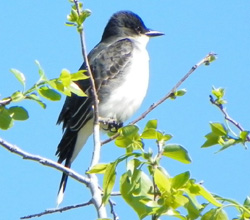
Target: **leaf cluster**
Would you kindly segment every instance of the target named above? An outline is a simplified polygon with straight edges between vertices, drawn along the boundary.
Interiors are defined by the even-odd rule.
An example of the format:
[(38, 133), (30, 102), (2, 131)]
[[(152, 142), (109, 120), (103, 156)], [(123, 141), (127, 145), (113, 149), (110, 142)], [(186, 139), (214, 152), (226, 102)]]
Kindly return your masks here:
[[(157, 130), (157, 120), (149, 120), (141, 134), (137, 125), (129, 125), (119, 129), (119, 136), (115, 141), (115, 145), (125, 149), (125, 154), (114, 161), (106, 164), (99, 164), (93, 167), (88, 173), (104, 174), (103, 183), (103, 203), (107, 203), (112, 192), (117, 176), (116, 170), (118, 165), (125, 161), (127, 170), (119, 177), (120, 185), (120, 193), (123, 198), (135, 211), (140, 219), (150, 215), (155, 219), (159, 219), (160, 216), (164, 215), (173, 216), (183, 220), (192, 219), (196, 219), (200, 217), (204, 220), (211, 219), (228, 219), (226, 214), (223, 209), (225, 207), (220, 201), (226, 202), (222, 198), (213, 196), (201, 183), (197, 183), (190, 175), (190, 171), (187, 171), (172, 177), (168, 173), (160, 164), (162, 158), (170, 158), (186, 164), (191, 162), (190, 156), (185, 148), (177, 144), (169, 144), (168, 142), (173, 137), (169, 134)], [(157, 152), (155, 154), (152, 149), (145, 150), (145, 140), (155, 140)], [(206, 207), (210, 204), (214, 207), (206, 212)], [(199, 197), (202, 197), (205, 203), (199, 203)], [(238, 208), (239, 204), (236, 206), (235, 203), (231, 202), (234, 206)], [(183, 212), (183, 207), (186, 211), (185, 215)], [(178, 210), (182, 207), (182, 211)], [(249, 213), (249, 208), (246, 212)]]
[[(249, 137), (249, 131), (246, 130), (241, 127), (238, 122), (237, 122), (230, 117), (226, 111), (225, 107), (224, 106), (227, 102), (224, 98), (225, 93), (225, 89), (221, 88), (215, 88), (213, 87), (212, 91), (212, 95), (210, 95), (210, 99), (211, 103), (220, 109), (221, 111), (224, 115), (225, 119), (225, 123), (211, 122), (210, 123), (211, 132), (204, 136), (207, 139), (202, 146), (202, 148), (212, 147), (210, 146), (218, 145), (222, 146), (219, 151), (225, 150), (226, 149), (236, 144), (241, 144), (246, 147), (246, 142), (249, 142), (250, 138)], [(230, 128), (230, 124), (231, 125), (238, 130), (238, 134), (237, 134)]]
[(87, 96), (80, 88), (75, 81), (88, 79), (83, 70), (77, 72), (72, 74), (67, 70), (63, 69), (59, 77), (54, 79), (49, 80), (46, 76), (44, 71), (38, 61), (35, 61), (38, 67), (38, 71), (40, 78), (30, 89), (26, 90), (26, 79), (24, 74), (20, 71), (16, 69), (12, 69), (10, 70), (21, 84), (23, 88), (22, 91), (16, 91), (10, 96), (1, 100), (0, 101), (0, 129), (6, 130), (12, 127), (15, 120), (27, 120), (29, 117), (28, 111), (24, 107), (16, 105), (8, 108), (8, 104), (20, 102), (24, 100), (30, 100), (34, 101), (39, 104), (42, 108), (46, 108), (46, 104), (42, 101), (41, 97), (51, 101), (58, 101), (62, 98), (60, 93), (69, 96), (73, 93), (79, 96)]

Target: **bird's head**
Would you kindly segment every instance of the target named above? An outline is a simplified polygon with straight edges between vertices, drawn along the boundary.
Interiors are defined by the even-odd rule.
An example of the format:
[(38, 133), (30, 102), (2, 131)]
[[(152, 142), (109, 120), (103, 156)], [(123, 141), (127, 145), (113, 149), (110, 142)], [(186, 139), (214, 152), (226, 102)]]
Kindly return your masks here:
[(145, 26), (145, 25), (141, 18), (136, 14), (130, 11), (120, 11), (116, 13), (115, 13), (110, 19), (104, 30), (103, 36), (102, 37), (102, 41), (109, 38), (110, 37), (134, 37), (145, 36), (152, 37), (159, 36), (163, 35), (163, 33), (156, 31), (151, 30)]

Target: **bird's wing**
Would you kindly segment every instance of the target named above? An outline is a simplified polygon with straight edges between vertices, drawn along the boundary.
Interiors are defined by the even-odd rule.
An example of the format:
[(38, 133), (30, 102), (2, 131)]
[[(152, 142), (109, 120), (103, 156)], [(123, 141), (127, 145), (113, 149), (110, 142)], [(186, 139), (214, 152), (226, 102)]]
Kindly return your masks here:
[[(81, 80), (77, 82), (81, 89), (87, 93), (88, 97), (80, 97), (74, 94), (73, 93), (71, 97), (67, 97), (65, 103), (61, 112), (58, 119), (58, 124), (63, 123), (64, 134), (61, 141), (58, 146), (57, 152), (56, 153), (59, 157), (58, 163), (66, 160), (66, 165), (70, 166), (69, 162), (67, 162), (71, 157), (73, 153), (76, 142), (77, 136), (78, 131), (93, 117), (93, 100), (91, 96), (91, 89), (90, 82), (87, 78), (87, 80)], [(130, 57), (133, 50), (133, 42), (129, 39), (122, 39), (111, 44), (107, 43), (101, 43), (96, 46), (90, 53), (88, 57), (91, 70), (94, 77), (96, 87), (99, 101), (102, 101), (103, 97), (108, 96), (109, 94), (99, 94), (100, 90), (107, 85), (114, 79), (120, 75), (126, 67), (129, 61), (129, 57)], [(86, 69), (85, 62), (80, 69)], [(107, 90), (101, 90), (106, 93), (110, 92)]]

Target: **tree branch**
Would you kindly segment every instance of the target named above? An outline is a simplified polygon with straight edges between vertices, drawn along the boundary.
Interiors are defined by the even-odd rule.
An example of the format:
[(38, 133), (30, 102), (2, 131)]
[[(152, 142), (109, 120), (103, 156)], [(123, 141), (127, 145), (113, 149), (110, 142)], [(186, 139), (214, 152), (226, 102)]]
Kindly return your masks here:
[(64, 207), (60, 208), (52, 209), (45, 210), (44, 212), (39, 213), (26, 216), (20, 218), (23, 219), (28, 219), (36, 217), (40, 217), (47, 214), (52, 214), (57, 212), (61, 212), (73, 209), (82, 207), (87, 206), (93, 203), (92, 202), (90, 199), (90, 201), (85, 203), (74, 205)]
[(79, 174), (73, 170), (64, 166), (64, 165), (58, 163), (54, 161), (37, 155), (31, 154), (27, 152), (24, 151), (18, 147), (9, 143), (1, 138), (0, 139), (0, 145), (11, 152), (23, 157), (23, 159), (35, 161), (40, 163), (45, 166), (51, 167), (55, 169), (59, 170), (65, 173), (74, 179), (88, 186), (91, 180)]
[[(225, 120), (230, 122), (231, 123), (241, 131), (245, 131), (245, 129), (241, 126), (239, 122), (236, 121), (232, 118), (230, 116), (227, 112), (223, 105), (221, 104), (216, 103), (216, 102), (212, 96), (210, 94), (209, 99), (210, 97), (210, 102), (214, 105), (218, 107), (224, 116), (224, 118)], [(250, 142), (250, 136), (248, 134), (247, 138), (247, 141)]]
[[(82, 28), (78, 28), (78, 29), (80, 36), (82, 52), (87, 71), (89, 73), (92, 91), (92, 97), (94, 100), (94, 127), (93, 131), (94, 135), (94, 146), (91, 163), (90, 168), (99, 163), (101, 149), (100, 134), (99, 117), (98, 104), (98, 97), (96, 89), (95, 84), (94, 78), (92, 74), (88, 60), (86, 49), (85, 38), (83, 30), (83, 26), (82, 24)], [(101, 192), (98, 187), (98, 179), (96, 175), (94, 174), (86, 174), (89, 176), (90, 180), (89, 188), (90, 188), (92, 196), (92, 201), (97, 211), (99, 219), (100, 218), (107, 218), (107, 213), (105, 207), (102, 202), (102, 199)], [(74, 1), (78, 15), (82, 14), (81, 13), (78, 0), (74, 0)]]
[[(141, 114), (138, 118), (128, 124), (134, 124), (146, 117), (149, 113), (165, 101), (172, 96), (184, 81), (200, 66), (203, 64), (207, 65), (212, 61), (210, 61), (212, 56), (213, 57), (217, 54), (211, 53), (210, 53), (200, 61), (189, 70), (177, 83), (166, 95), (157, 102), (152, 104), (145, 112)], [(109, 142), (113, 140), (120, 135), (117, 132), (116, 134), (109, 138), (109, 139), (102, 141), (101, 145), (107, 144)]]

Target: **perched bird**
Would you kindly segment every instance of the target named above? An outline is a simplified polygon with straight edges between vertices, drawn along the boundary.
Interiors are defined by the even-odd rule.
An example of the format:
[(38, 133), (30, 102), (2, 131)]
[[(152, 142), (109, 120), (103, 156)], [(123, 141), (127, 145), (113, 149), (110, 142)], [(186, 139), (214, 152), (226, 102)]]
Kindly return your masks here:
[[(88, 59), (95, 83), (99, 102), (99, 118), (108, 119), (115, 122), (114, 126), (121, 127), (123, 122), (130, 118), (140, 106), (147, 92), (149, 77), (149, 57), (146, 46), (150, 37), (164, 35), (160, 32), (151, 30), (146, 27), (140, 17), (134, 13), (129, 11), (121, 11), (114, 14), (110, 19), (104, 30), (101, 40), (89, 54)], [(93, 98), (91, 94), (90, 80), (81, 80), (76, 83), (88, 96), (82, 97), (72, 94), (72, 97), (67, 97), (58, 119), (58, 124), (63, 123), (64, 134), (58, 146), (56, 153), (59, 157), (58, 162), (61, 163), (65, 160), (65, 166), (70, 167), (72, 163), (93, 131)], [(63, 173), (58, 194), (57, 205), (62, 202), (68, 176)], [(82, 70), (86, 69), (85, 62), (79, 69)]]

